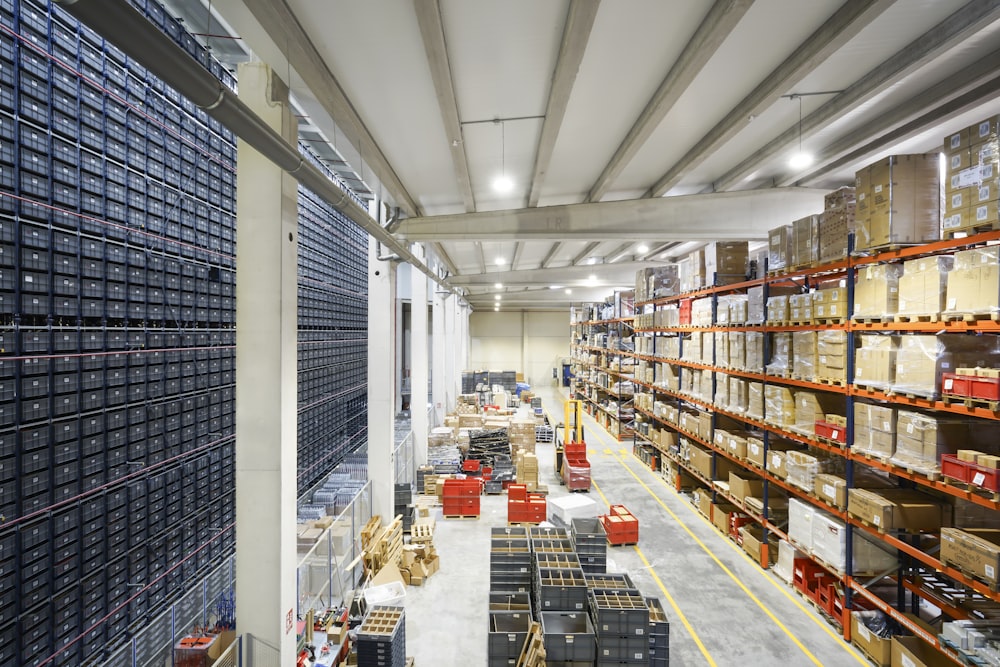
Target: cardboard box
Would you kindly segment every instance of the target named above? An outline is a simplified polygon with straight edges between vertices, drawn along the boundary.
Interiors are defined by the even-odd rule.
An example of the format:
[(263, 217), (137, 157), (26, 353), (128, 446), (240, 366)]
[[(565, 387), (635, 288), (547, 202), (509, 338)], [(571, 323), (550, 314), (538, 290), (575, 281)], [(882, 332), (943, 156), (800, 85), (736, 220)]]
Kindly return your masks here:
[(898, 309), (899, 289), (899, 279), (903, 271), (902, 265), (896, 264), (870, 264), (862, 266), (858, 271), (855, 289), (854, 318), (882, 317), (896, 313)]
[[(763, 563), (762, 550), (764, 542), (763, 537), (763, 531), (761, 527), (755, 524), (747, 524), (738, 529), (741, 538), (743, 550), (757, 563)], [(776, 561), (778, 552), (779, 542), (777, 537), (773, 532), (769, 532), (768, 537), (768, 558), (769, 564), (773, 565)]]
[(751, 476), (742, 470), (738, 472), (729, 472), (729, 484), (730, 496), (739, 503), (743, 503), (746, 497), (762, 497), (763, 491), (763, 480), (759, 478)]
[(744, 280), (748, 269), (748, 241), (735, 241), (723, 242), (708, 243), (704, 249), (705, 274), (709, 282), (714, 277), (722, 280), (717, 284), (727, 284)]
[(941, 313), (944, 307), (947, 289), (948, 276), (954, 265), (954, 259), (950, 256), (936, 256), (915, 259), (903, 262), (903, 272), (898, 281), (898, 315), (935, 315)]
[(855, 352), (855, 383), (859, 385), (886, 388), (895, 381), (896, 359), (899, 337), (895, 335), (862, 334), (859, 336), (861, 345)]
[(814, 482), (814, 493), (823, 500), (831, 504), (839, 509), (845, 509), (847, 506), (847, 488), (845, 479), (828, 473), (821, 473), (816, 475)]
[(768, 270), (772, 271), (790, 268), (793, 249), (793, 230), (792, 225), (785, 225), (768, 231)]
[(891, 649), (892, 645), (891, 638), (883, 638), (872, 632), (865, 626), (863, 619), (866, 615), (878, 613), (876, 612), (851, 611), (851, 641), (871, 660), (880, 667), (889, 667), (891, 663)]
[(976, 578), (991, 584), (997, 584), (1000, 571), (1000, 529), (963, 529), (944, 527), (941, 530), (941, 543), (940, 558), (943, 563), (954, 566), (962, 571), (972, 573)]
[(891, 642), (891, 667), (954, 667), (955, 663), (918, 637), (914, 636), (893, 636)]
[[(893, 245), (922, 243), (938, 239), (941, 219), (939, 153), (923, 155), (902, 155), (888, 157), (870, 166), (866, 179), (869, 187), (866, 199), (871, 204), (865, 212), (867, 217), (856, 222), (856, 249), (863, 250)], [(860, 171), (856, 178), (858, 186), (858, 210), (862, 207), (860, 190), (862, 177)]]
[(712, 495), (710, 491), (702, 488), (703, 489), (697, 489), (695, 493), (696, 498), (694, 498), (696, 505), (701, 513), (707, 518), (711, 519), (712, 515)]
[(787, 478), (787, 469), (785, 463), (786, 459), (786, 455), (785, 451), (775, 450), (769, 450), (767, 458), (767, 471), (779, 479), (783, 479)]
[(888, 531), (900, 529), (912, 532), (930, 532), (939, 530), (945, 518), (945, 506), (934, 498), (914, 490), (906, 489), (889, 489), (871, 490), (859, 488), (853, 488), (849, 490), (848, 514), (881, 530)]
[(712, 505), (712, 521), (716, 528), (725, 535), (729, 536), (730, 520), (731, 513), (738, 512), (737, 507), (727, 502), (720, 502)]
[(820, 241), (820, 215), (811, 215), (794, 221), (792, 225), (793, 230), (792, 253), (790, 261), (793, 266), (812, 265), (819, 261)]

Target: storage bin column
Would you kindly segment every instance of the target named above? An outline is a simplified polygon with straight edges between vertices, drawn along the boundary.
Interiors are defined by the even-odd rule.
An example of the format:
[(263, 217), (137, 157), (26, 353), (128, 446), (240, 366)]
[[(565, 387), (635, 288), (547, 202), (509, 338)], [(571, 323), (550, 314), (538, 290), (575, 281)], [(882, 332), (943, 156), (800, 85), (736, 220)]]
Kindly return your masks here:
[[(236, 615), (239, 631), (256, 637), (280, 649), (280, 664), (295, 663), (296, 569), (297, 427), (297, 310), (298, 182), (240, 139), (238, 143), (237, 210), (237, 240), (236, 485)], [(294, 145), (298, 126), (288, 104), (287, 87), (266, 65), (255, 63), (239, 66), (240, 99)]]

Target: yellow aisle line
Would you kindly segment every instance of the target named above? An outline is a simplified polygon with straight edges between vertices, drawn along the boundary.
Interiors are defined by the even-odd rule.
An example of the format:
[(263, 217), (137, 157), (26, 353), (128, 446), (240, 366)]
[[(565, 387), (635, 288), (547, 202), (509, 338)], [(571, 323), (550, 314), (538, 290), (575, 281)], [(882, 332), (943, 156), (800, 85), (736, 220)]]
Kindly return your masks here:
[[(799, 598), (789, 590), (788, 586), (780, 583), (766, 573), (763, 569), (759, 567), (759, 563), (755, 561), (731, 540), (725, 540), (734, 551), (742, 556), (749, 562), (757, 566), (761, 576), (793, 603), (827, 634), (839, 642), (844, 643), (843, 636), (836, 633), (828, 622), (818, 615), (809, 607), (803, 604)], [(715, 529), (715, 525), (689, 503), (685, 503), (692, 514), (707, 525)], [(661, 477), (656, 478), (675, 496), (680, 495)], [(859, 657), (855, 655), (859, 662), (866, 665), (870, 664)]]
[[(634, 548), (652, 576), (657, 585), (666, 598), (671, 607), (706, 659), (709, 667), (717, 667), (717, 665), (691, 624), (663, 583), (641, 550), (635, 544)], [(610, 508), (610, 503), (596, 482), (592, 479), (591, 483), (606, 505)], [(554, 428), (556, 423), (547, 408), (542, 407)], [(612, 450), (606, 447), (603, 451), (617, 461)], [(595, 432), (602, 445), (607, 445), (601, 433)]]
[[(698, 647), (710, 666), (717, 667), (716, 663), (686, 617), (657, 574), (643, 553), (637, 545), (632, 546), (639, 556), (648, 571), (652, 576), (657, 585), (668, 601), (671, 607)], [(592, 484), (606, 504), (610, 505), (607, 499), (597, 484), (592, 479)]]
[[(774, 614), (766, 605), (749, 590), (746, 586), (693, 532), (639, 477), (623, 459), (616, 457), (616, 461), (631, 474), (634, 478), (702, 548), (716, 563), (765, 613), (803, 652), (813, 663), (822, 667), (822, 664)], [(837, 644), (864, 666), (869, 664), (854, 653), (850, 648), (839, 636), (833, 635), (837, 640)], [(823, 626), (828, 630), (828, 626)]]

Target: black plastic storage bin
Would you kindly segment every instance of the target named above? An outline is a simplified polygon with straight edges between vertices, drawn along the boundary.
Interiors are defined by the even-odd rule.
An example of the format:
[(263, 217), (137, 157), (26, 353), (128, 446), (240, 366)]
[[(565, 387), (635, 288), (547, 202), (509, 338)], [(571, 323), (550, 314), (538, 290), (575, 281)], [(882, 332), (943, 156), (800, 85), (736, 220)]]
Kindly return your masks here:
[(595, 662), (597, 656), (594, 629), (589, 616), (584, 612), (547, 612), (543, 611), (539, 615), (546, 654), (546, 663), (561, 662), (576, 662), (591, 665)]

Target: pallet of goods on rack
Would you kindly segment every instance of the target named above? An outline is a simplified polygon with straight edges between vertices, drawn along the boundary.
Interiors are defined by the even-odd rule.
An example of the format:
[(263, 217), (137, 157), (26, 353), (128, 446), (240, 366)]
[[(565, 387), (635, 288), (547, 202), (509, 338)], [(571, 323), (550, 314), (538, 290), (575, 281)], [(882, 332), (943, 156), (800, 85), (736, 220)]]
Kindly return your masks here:
[[(1000, 613), (1000, 326), (1000, 222), (996, 182), (998, 118), (994, 117), (945, 140), (948, 168), (941, 182), (937, 156), (890, 156), (858, 172), (855, 186), (828, 194), (823, 212), (772, 230), (762, 255), (753, 256), (738, 244), (714, 243), (674, 264), (638, 272), (629, 345), (620, 345), (610, 321), (594, 320), (594, 310), (573, 325), (579, 372), (629, 367), (635, 455), (691, 495), (696, 505), (721, 531), (803, 593), (880, 665), (892, 653), (962, 664), (988, 664), (995, 648), (962, 621)], [(919, 607), (943, 614), (935, 626), (907, 613)], [(582, 381), (583, 395), (595, 387)]]

